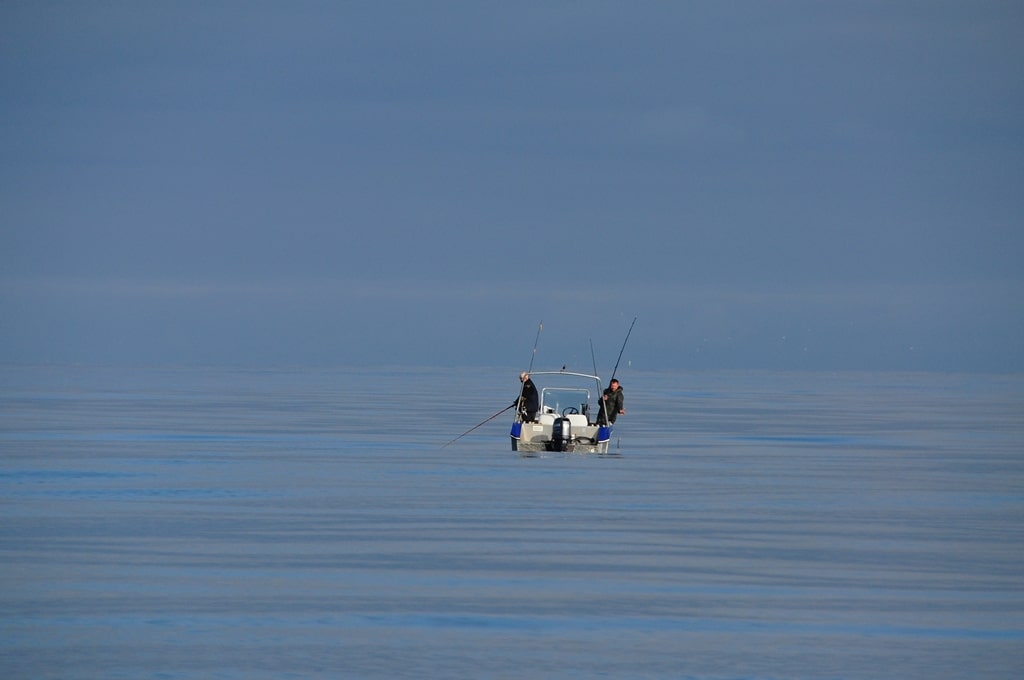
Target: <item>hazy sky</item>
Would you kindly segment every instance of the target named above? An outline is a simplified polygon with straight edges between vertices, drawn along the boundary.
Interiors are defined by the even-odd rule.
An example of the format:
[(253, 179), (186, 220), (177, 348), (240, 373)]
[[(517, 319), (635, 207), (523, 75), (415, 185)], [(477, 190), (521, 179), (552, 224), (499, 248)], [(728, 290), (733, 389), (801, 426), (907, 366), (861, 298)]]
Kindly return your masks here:
[(1024, 370), (1024, 4), (1014, 1), (617, 1), (51, 2), (7, 0), (0, 13), (0, 362), (512, 365), (527, 364), (539, 321), (544, 320), (538, 365), (589, 364), (591, 339), (603, 373), (610, 371), (633, 316), (640, 317), (624, 358), (637, 367)]

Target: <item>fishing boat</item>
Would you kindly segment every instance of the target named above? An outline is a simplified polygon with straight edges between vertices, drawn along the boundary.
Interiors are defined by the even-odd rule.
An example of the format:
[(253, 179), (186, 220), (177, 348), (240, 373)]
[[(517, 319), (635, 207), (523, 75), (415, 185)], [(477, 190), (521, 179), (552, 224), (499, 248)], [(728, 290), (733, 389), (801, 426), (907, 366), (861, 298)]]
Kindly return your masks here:
[(517, 408), (510, 434), (512, 451), (535, 452), (551, 451), (593, 453), (607, 453), (613, 427), (604, 423), (608, 418), (600, 418), (603, 406), (601, 380), (599, 376), (563, 370), (558, 371), (542, 371), (529, 373), (529, 377), (534, 380), (539, 392), (539, 409), (532, 420), (527, 420), (528, 416)]
[[(524, 386), (517, 400), (443, 445), (442, 449), (452, 444), (511, 409), (516, 409), (510, 435), (512, 450), (526, 453), (549, 451), (592, 453), (608, 453), (613, 428), (607, 421), (615, 419), (615, 414), (604, 414), (605, 403), (600, 379), (594, 360), (594, 375), (565, 370), (532, 372), (543, 322), (538, 327), (529, 368), (520, 375)], [(541, 386), (537, 395), (530, 391), (529, 399), (525, 399), (526, 377), (540, 379)], [(634, 317), (612, 373), (613, 382), (630, 334), (636, 322)], [(593, 360), (593, 343), (591, 343), (591, 355)], [(523, 401), (530, 401), (527, 407)]]

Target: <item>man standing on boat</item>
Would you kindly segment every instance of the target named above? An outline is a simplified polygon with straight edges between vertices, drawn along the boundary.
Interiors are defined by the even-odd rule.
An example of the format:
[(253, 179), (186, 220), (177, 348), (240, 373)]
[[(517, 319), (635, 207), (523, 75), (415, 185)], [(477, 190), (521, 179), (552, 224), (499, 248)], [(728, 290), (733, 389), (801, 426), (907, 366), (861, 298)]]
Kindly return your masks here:
[(604, 390), (602, 397), (602, 403), (599, 408), (598, 419), (598, 424), (614, 424), (617, 416), (625, 414), (624, 405), (624, 395), (618, 380), (613, 377), (610, 382), (609, 387)]
[(527, 372), (520, 373), (520, 380), (522, 384), (520, 395), (516, 403), (517, 409), (523, 416), (524, 422), (531, 422), (536, 420), (537, 411), (539, 410), (539, 395), (535, 385)]

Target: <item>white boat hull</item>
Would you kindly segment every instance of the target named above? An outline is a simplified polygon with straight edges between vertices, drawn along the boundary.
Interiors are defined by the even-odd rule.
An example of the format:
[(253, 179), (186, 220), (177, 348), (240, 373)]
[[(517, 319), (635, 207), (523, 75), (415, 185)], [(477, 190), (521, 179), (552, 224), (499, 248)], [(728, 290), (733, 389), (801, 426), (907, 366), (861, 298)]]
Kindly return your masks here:
[(512, 451), (528, 452), (561, 451), (583, 453), (607, 453), (611, 436), (611, 428), (588, 424), (571, 424), (571, 429), (567, 436), (560, 435), (553, 422), (525, 422), (514, 424), (511, 436)]

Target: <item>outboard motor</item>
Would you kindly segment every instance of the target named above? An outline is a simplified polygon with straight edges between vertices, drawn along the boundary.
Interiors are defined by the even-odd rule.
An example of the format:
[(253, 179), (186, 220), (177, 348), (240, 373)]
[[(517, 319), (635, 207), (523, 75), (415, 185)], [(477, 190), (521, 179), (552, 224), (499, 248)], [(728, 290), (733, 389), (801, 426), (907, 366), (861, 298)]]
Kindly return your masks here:
[(568, 418), (561, 417), (554, 420), (552, 431), (552, 450), (559, 451), (568, 451), (572, 439), (571, 424)]

